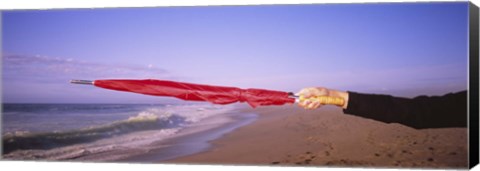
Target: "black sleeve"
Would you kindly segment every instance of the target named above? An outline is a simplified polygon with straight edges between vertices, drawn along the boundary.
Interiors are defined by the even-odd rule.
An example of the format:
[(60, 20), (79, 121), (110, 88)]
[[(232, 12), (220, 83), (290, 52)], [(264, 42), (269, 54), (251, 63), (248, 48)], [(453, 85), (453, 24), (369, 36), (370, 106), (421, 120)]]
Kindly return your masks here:
[(419, 129), (424, 128), (462, 127), (467, 127), (467, 91), (462, 91), (460, 92), (447, 94), (442, 96), (419, 96), (412, 99), (406, 98), (395, 97), (387, 95), (380, 95), (362, 94), (353, 92), (349, 92), (349, 97), (347, 109), (344, 109), (344, 113), (348, 114), (372, 119), (388, 123), (398, 123)]

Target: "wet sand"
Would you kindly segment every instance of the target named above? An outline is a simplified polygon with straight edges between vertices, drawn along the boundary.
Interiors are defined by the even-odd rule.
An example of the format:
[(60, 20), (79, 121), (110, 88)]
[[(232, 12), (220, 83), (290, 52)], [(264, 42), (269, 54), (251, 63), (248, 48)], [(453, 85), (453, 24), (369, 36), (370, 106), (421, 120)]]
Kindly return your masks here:
[(115, 160), (116, 162), (139, 163), (155, 163), (160, 160), (162, 161), (190, 155), (210, 149), (212, 145), (209, 142), (218, 138), (225, 134), (250, 123), (256, 119), (257, 115), (250, 113), (240, 112), (235, 110), (223, 115), (208, 118), (208, 120), (203, 122), (194, 124), (180, 132), (176, 137), (159, 141), (155, 143), (150, 144), (151, 149), (141, 154), (135, 155), (119, 160)]
[(398, 124), (388, 124), (368, 119), (343, 114), (341, 109), (334, 107), (328, 106), (315, 110), (305, 110), (293, 105), (286, 106), (264, 107), (253, 109), (245, 109), (246, 114), (253, 112), (259, 115), (257, 120), (250, 124), (237, 129), (211, 142), (213, 146), (206, 151), (187, 156), (160, 162), (164, 163), (189, 164), (253, 165), (291, 166), (350, 167), (392, 167), (415, 168), (466, 168), (468, 160), (467, 133), (467, 128), (425, 129), (419, 130)]

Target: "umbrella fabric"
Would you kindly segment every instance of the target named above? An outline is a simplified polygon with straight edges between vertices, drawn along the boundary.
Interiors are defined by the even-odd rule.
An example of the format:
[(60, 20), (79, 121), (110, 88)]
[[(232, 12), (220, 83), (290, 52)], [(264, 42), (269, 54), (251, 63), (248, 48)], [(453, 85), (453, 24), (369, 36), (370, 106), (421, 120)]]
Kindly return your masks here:
[(216, 104), (228, 104), (236, 102), (247, 102), (250, 106), (254, 107), (266, 105), (281, 105), (289, 103), (294, 103), (295, 99), (290, 97), (287, 92), (258, 89), (242, 89), (234, 87), (230, 87), (206, 85), (179, 82), (163, 80), (156, 80), (148, 79), (146, 80), (95, 80), (94, 85), (98, 87), (114, 90), (131, 92), (156, 96), (167, 96), (174, 97), (185, 100), (196, 101), (207, 101)]

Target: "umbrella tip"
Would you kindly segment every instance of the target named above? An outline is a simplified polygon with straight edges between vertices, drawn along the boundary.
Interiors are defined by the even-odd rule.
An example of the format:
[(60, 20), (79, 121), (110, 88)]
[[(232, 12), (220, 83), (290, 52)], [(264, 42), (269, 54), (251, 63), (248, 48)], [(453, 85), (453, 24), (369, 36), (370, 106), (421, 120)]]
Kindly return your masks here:
[(299, 96), (299, 95), (292, 92), (288, 92), (288, 96), (289, 96), (293, 98), (295, 98)]
[(70, 80), (70, 83), (74, 84), (78, 84), (93, 85), (94, 83), (94, 81), (86, 80)]

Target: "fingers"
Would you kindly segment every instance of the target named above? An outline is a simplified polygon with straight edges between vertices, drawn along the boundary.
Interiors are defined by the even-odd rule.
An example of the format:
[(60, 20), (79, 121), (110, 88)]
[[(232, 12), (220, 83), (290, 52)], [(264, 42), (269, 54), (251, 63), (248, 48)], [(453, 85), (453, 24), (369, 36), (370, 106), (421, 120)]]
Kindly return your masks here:
[(307, 106), (311, 104), (313, 102), (310, 100), (302, 100), (304, 101), (300, 101), (298, 104), (300, 107), (307, 108)]
[(322, 106), (320, 102), (316, 100), (305, 100), (302, 102), (298, 103), (299, 106), (305, 108), (303, 109), (307, 109), (311, 110), (316, 109)]
[(311, 103), (308, 107), (308, 109), (313, 109), (311, 110), (316, 109), (322, 106), (320, 102), (314, 102), (316, 103)]

